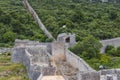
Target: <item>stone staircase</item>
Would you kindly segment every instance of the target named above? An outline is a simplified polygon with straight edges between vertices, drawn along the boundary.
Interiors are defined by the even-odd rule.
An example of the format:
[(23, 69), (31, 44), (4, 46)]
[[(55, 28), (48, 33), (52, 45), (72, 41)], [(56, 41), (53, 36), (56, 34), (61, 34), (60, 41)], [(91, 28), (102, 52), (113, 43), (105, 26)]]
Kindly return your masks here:
[(57, 67), (57, 70), (60, 70), (63, 74), (68, 80), (77, 80), (77, 77), (78, 69), (75, 68), (67, 62), (65, 61), (60, 61), (56, 63)]

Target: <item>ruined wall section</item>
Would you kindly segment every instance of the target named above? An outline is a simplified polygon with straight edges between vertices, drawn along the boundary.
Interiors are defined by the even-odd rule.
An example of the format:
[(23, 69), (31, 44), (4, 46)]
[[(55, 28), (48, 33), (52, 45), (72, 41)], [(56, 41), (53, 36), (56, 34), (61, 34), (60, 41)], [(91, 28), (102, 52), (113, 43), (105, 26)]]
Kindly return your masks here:
[(28, 75), (31, 80), (38, 80), (36, 79), (41, 78), (41, 76), (46, 74), (47, 72), (46, 73), (44, 69), (47, 69), (45, 70), (52, 72), (49, 70), (52, 70), (54, 74), (54, 70), (56, 70), (52, 67), (49, 67), (49, 56), (47, 52), (47, 48), (45, 44), (44, 46), (42, 45), (37, 46), (39, 45), (35, 46), (18, 46), (13, 49), (12, 60), (13, 62), (17, 63), (21, 63), (25, 65), (27, 70)]
[(103, 45), (101, 49), (100, 48), (101, 53), (104, 53), (105, 51), (105, 49), (107, 45), (111, 45), (115, 47), (116, 47), (120, 46), (120, 38), (112, 38), (114, 39), (102, 40), (100, 41), (102, 44)]
[(38, 66), (34, 64), (31, 64), (35, 62), (32, 62), (32, 57), (33, 57), (25, 48), (21, 47), (16, 47), (18, 48), (14, 48), (12, 56), (12, 61), (16, 63), (21, 63), (25, 65), (27, 70), (28, 75), (31, 80), (37, 80), (37, 79), (41, 74), (41, 67)]

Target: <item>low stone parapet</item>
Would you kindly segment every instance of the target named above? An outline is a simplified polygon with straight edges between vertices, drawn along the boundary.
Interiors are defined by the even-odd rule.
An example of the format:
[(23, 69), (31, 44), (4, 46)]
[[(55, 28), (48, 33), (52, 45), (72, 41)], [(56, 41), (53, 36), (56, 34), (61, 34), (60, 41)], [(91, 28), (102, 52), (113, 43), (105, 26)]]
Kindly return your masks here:
[(66, 58), (67, 62), (68, 62), (74, 67), (79, 69), (79, 71), (96, 71), (90, 67), (84, 60), (73, 53), (71, 51), (67, 50), (66, 54)]
[(0, 48), (0, 54), (5, 53), (11, 53), (12, 49), (13, 48)]

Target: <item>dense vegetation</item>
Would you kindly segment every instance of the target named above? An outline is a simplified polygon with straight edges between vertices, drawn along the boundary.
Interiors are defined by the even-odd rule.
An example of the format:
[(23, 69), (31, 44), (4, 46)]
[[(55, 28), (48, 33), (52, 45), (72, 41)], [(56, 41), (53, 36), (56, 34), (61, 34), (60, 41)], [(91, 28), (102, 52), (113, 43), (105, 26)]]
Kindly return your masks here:
[[(43, 22), (46, 26), (47, 28), (54, 36), (55, 38), (59, 33), (64, 32), (71, 32), (76, 33), (77, 39), (77, 41), (81, 41), (85, 38), (83, 37), (87, 37), (91, 35), (92, 35), (98, 39), (106, 39), (110, 38), (119, 37), (120, 35), (120, 6), (119, 4), (103, 3), (91, 3), (87, 2), (84, 0), (29, 0), (31, 4), (38, 14), (40, 18), (41, 18)], [(64, 25), (66, 25), (66, 28), (63, 28)]]
[[(57, 37), (58, 34), (62, 32), (71, 32), (76, 33), (77, 41), (82, 41), (84, 38), (89, 36), (92, 35), (96, 38), (99, 39), (105, 39), (109, 38), (118, 37), (120, 36), (120, 22), (119, 24), (120, 18), (120, 5), (116, 4), (106, 3), (91, 3), (87, 2), (90, 0), (29, 0), (31, 4), (38, 14), (47, 28), (54, 36), (55, 37)], [(24, 8), (21, 0), (4, 0), (6, 1), (0, 0), (0, 42), (1, 44), (0, 45), (3, 46), (3, 43), (7, 43), (6, 45), (7, 47), (7, 44), (11, 44), (16, 38), (23, 39), (29, 39), (43, 41), (47, 40), (45, 34), (44, 36), (41, 30), (39, 30), (37, 23), (33, 20), (32, 16), (28, 13), (27, 12)], [(63, 28), (64, 24), (67, 27)]]
[(10, 53), (3, 53), (5, 54), (0, 54), (0, 80), (29, 80), (28, 77), (26, 73), (27, 73), (25, 67), (21, 64), (16, 64), (11, 62), (11, 57)]
[[(45, 41), (46, 39), (46, 37), (39, 28), (37, 24), (33, 19), (31, 15), (27, 12), (23, 5), (21, 0), (0, 0), (0, 46), (8, 46), (12, 44), (16, 38), (21, 39), (29, 39), (34, 40)], [(6, 43), (8, 44), (3, 44)]]
[(88, 62), (88, 64), (92, 67), (97, 70), (99, 70), (99, 66), (102, 65), (107, 69), (114, 68), (120, 68), (120, 63), (119, 65), (120, 61), (120, 47), (116, 48), (112, 47), (114, 46), (109, 45), (107, 46), (104, 54), (101, 54), (100, 51), (101, 43), (96, 39), (92, 36), (88, 36), (90, 37), (86, 37), (82, 42), (79, 42), (73, 47), (69, 49), (76, 54), (81, 57)]

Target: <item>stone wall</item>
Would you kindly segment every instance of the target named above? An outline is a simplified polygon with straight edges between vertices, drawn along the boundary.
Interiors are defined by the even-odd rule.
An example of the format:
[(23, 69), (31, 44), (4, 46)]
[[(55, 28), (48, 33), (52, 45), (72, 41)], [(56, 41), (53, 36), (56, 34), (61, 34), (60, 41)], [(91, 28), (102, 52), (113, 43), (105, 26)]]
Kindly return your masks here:
[(15, 47), (14, 49), (13, 47), (12, 56), (12, 61), (15, 63), (22, 63), (23, 62), (23, 58), (25, 54), (25, 48), (23, 47)]
[(102, 44), (103, 45), (100, 51), (102, 52), (100, 53), (104, 53), (105, 51), (105, 49), (107, 45), (111, 45), (115, 47), (116, 47), (120, 46), (120, 38), (113, 38), (115, 39), (102, 40), (100, 41)]
[(89, 71), (85, 72), (79, 72), (77, 75), (78, 79), (76, 80), (100, 80), (100, 76), (99, 72), (95, 71), (90, 72), (92, 71)]
[(12, 48), (0, 48), (0, 54), (4, 53), (8, 53), (12, 51)]
[[(63, 58), (63, 55), (65, 58), (67, 63), (70, 63), (74, 68), (78, 69), (77, 76), (77, 80), (110, 80), (108, 79), (116, 80), (120, 80), (120, 69), (104, 70), (98, 72), (94, 70), (82, 59), (73, 53), (66, 49), (65, 44), (60, 42), (55, 42), (48, 45), (49, 44), (44, 43), (40, 43), (32, 41), (18, 41), (17, 43), (16, 41), (16, 46), (13, 48), (12, 61), (16, 63), (22, 63), (26, 66), (29, 78), (32, 80), (41, 80), (42, 76), (47, 76), (56, 74), (55, 73), (57, 68), (54, 65), (54, 68), (51, 64), (51, 56), (55, 56), (57, 60), (63, 60), (57, 56), (59, 56)], [(62, 75), (64, 75), (65, 79), (66, 80), (68, 80), (65, 74), (61, 71)], [(49, 51), (48, 49), (50, 47), (51, 54), (47, 51)], [(68, 66), (64, 64), (62, 64), (60, 65), (66, 66)], [(72, 70), (74, 69), (69, 69)]]
[(107, 69), (109, 70), (105, 70), (99, 71), (101, 79), (99, 80), (120, 80), (120, 69)]
[(34, 18), (35, 20), (38, 24), (40, 28), (49, 38), (53, 38), (54, 40), (54, 38), (51, 34), (46, 28), (40, 19), (37, 14), (31, 6), (28, 1), (29, 0), (23, 0), (23, 4), (24, 4), (26, 8)]
[(28, 75), (30, 79), (31, 80), (39, 80), (37, 79), (41, 77), (39, 76), (42, 76), (43, 71), (42, 71), (44, 67), (48, 67), (49, 65), (49, 60), (48, 60), (46, 52), (47, 52), (45, 48), (45, 46), (27, 46), (23, 47), (20, 46), (16, 47), (13, 49), (12, 60), (13, 62), (18, 63), (23, 63), (26, 67), (28, 74)]
[(41, 45), (45, 46), (43, 45), (47, 46), (47, 50), (51, 55), (52, 51), (52, 43), (41, 43), (38, 41), (34, 41), (26, 40), (22, 40), (16, 39), (15, 42), (15, 46), (13, 47), (21, 46), (25, 47), (26, 46), (38, 46), (40, 45), (43, 46)]
[(66, 53), (66, 58), (67, 62), (68, 62), (74, 67), (79, 69), (79, 71), (94, 71), (84, 60), (73, 53), (71, 51), (67, 50)]
[(65, 50), (66, 50), (65, 43), (63, 42), (53, 42), (52, 45), (52, 56), (54, 57), (55, 61), (64, 60), (65, 60), (65, 56), (66, 58), (65, 53), (66, 55)]
[(120, 69), (106, 69), (108, 70), (95, 71), (91, 71), (93, 72), (89, 71), (84, 72), (80, 72), (76, 75), (78, 76), (78, 80), (120, 80)]

